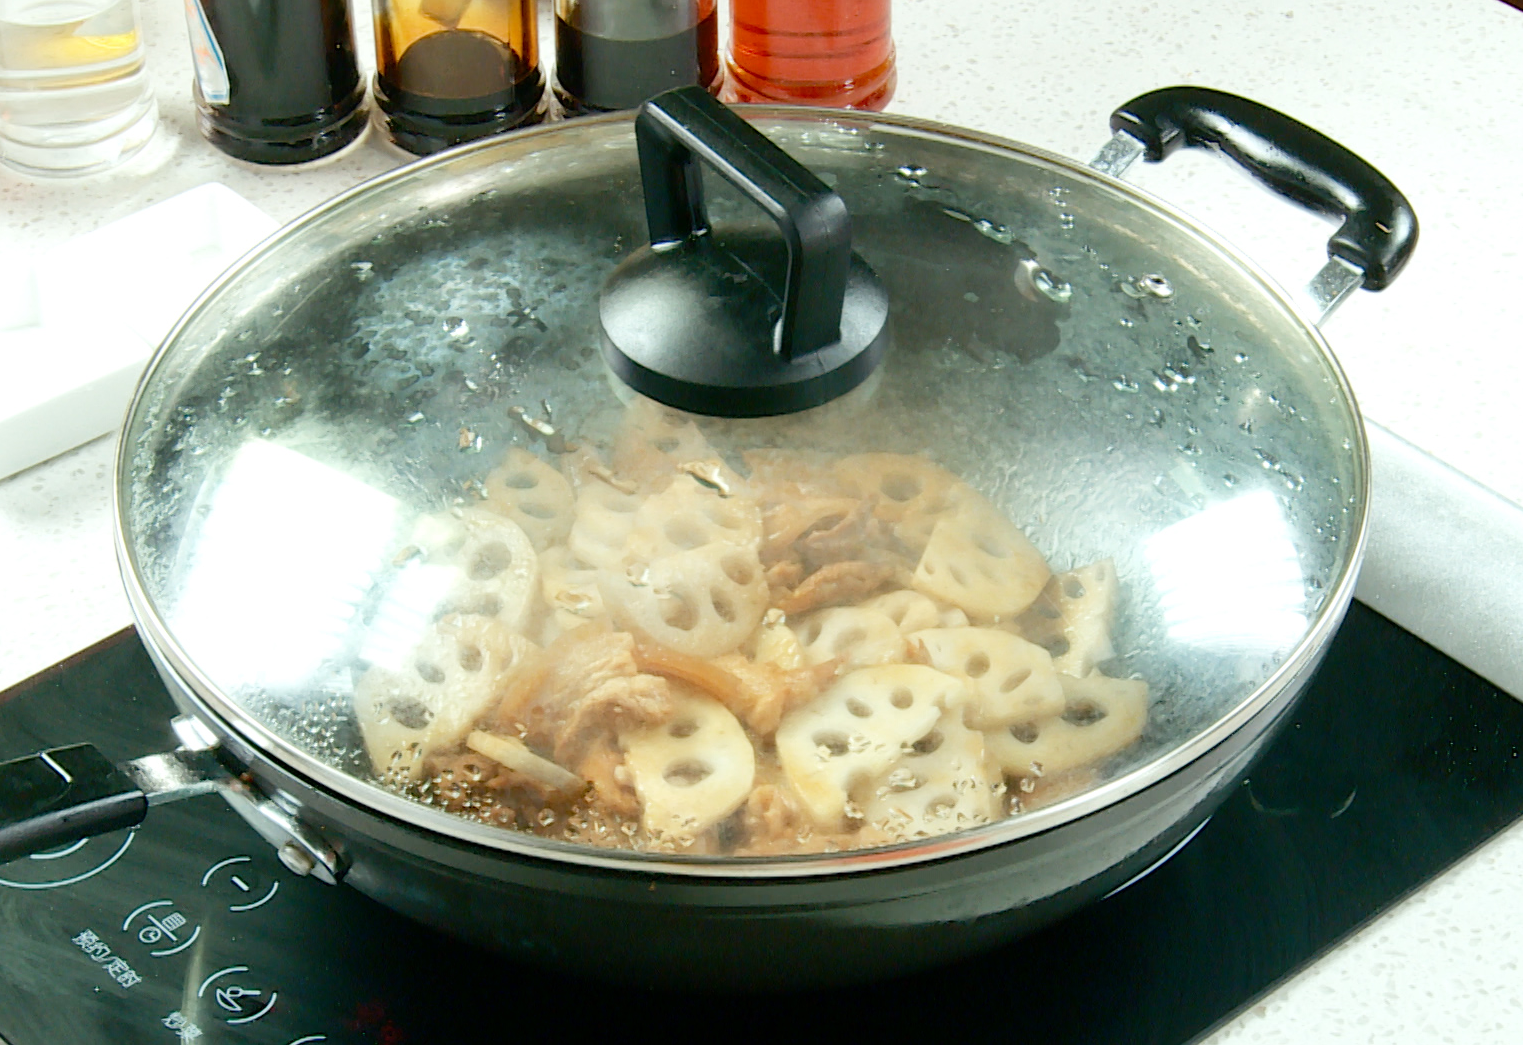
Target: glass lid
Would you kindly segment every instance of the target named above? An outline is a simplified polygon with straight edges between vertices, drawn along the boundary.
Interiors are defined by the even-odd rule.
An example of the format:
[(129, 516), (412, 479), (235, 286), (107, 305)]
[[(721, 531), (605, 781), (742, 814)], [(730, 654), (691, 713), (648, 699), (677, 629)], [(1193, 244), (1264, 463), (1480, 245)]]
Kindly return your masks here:
[[(874, 849), (965, 831), (975, 845), (1017, 836), (1141, 788), (1244, 721), (1313, 657), (1347, 604), (1364, 520), (1364, 439), (1343, 379), (1316, 335), (1261, 275), (1185, 220), (1136, 191), (1064, 159), (903, 118), (754, 108), (755, 124), (846, 201), (854, 249), (888, 294), (888, 343), (872, 376), (830, 404), (781, 416), (733, 420), (678, 412), (632, 393), (604, 363), (598, 296), (612, 272), (648, 241), (631, 116), (589, 119), (480, 144), (403, 168), (332, 202), (268, 242), (207, 294), (156, 356), (131, 411), (118, 467), (121, 543), (140, 625), (183, 680), (239, 734), (310, 779), (427, 827), (505, 849), (726, 861)], [(726, 180), (705, 176), (715, 244), (768, 231), (764, 218)]]

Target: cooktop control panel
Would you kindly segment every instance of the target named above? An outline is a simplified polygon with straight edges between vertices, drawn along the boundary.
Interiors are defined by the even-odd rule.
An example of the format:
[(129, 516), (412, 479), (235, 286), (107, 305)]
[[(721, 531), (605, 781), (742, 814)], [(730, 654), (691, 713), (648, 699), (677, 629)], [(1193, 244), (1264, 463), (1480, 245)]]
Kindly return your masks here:
[[(0, 1027), (14, 1045), (59, 1041), (48, 1014), (66, 1008), (82, 1042), (225, 1041), (300, 1043), (359, 1040), (408, 1041), (388, 1018), (386, 962), (412, 963), (363, 930), (366, 912), (349, 910), (358, 897), (286, 871), (269, 848), (216, 795), (153, 810), (145, 828), (108, 835), (0, 866), (0, 935), (8, 942), (0, 953), (0, 997), (6, 997)], [(334, 997), (331, 986), (312, 974), (311, 957), (323, 964), (342, 962), (373, 983), (372, 997)]]
[[(0, 866), (0, 1040), (10, 1045), (421, 1043), (511, 1041), (552, 1020), (558, 1040), (603, 1039), (649, 1025), (664, 1034), (791, 1042), (805, 1028), (854, 1040), (944, 1035), (950, 1025), (970, 1039), (1020, 1037), (1050, 1045), (1177, 1045), (1200, 1038), (1392, 903), (1523, 814), (1523, 706), (1363, 606), (1355, 605), (1291, 721), (1204, 829), (1158, 870), (1064, 921), (985, 956), (898, 981), (830, 991), (756, 997), (696, 996), (609, 986), (513, 963), (455, 942), (382, 908), (347, 885), (332, 886), (288, 872), (265, 842), (215, 794), (152, 809), (144, 825)], [(0, 696), (0, 760), (71, 742), (90, 741), (116, 762), (172, 747), (172, 705), (135, 635), (127, 632)]]

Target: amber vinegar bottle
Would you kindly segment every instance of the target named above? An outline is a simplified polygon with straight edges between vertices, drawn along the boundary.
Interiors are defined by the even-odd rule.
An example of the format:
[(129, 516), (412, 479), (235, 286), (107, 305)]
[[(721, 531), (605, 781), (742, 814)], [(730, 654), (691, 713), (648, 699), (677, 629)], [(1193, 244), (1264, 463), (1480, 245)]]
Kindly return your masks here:
[(375, 0), (376, 73), (374, 95), (391, 139), (400, 147), (419, 155), (542, 120), (546, 111), (545, 84), (539, 61), (535, 0)]
[(874, 110), (882, 109), (891, 99), (896, 85), (895, 55), (891, 32), (891, 0), (732, 0), (726, 99), (744, 102), (779, 102)]

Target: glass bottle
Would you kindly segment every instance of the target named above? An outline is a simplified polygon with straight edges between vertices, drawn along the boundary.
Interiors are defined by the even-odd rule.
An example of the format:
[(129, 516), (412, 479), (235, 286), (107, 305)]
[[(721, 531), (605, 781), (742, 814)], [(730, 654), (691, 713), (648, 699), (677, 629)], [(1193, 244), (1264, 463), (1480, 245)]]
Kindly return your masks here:
[(892, 97), (896, 84), (895, 55), (891, 32), (891, 0), (732, 0), (727, 97), (740, 102), (780, 102), (875, 110), (882, 109)]
[(282, 0), (273, 4), (252, 0), (187, 0), (186, 9), (195, 69), (195, 97), (200, 131), (215, 147), (236, 158), (265, 165), (301, 163), (329, 155), (354, 141), (366, 127), (365, 92), (356, 59), (353, 29), (346, 0)]
[(463, 142), (543, 120), (547, 106), (544, 78), (539, 64), (535, 0), (375, 0), (377, 67), (374, 93), (394, 143), (420, 156)]
[(0, 0), (0, 163), (35, 175), (67, 175), (95, 173), (130, 158), (152, 140), (158, 120), (158, 107), (145, 72), (143, 43), (136, 0)]
[(721, 79), (717, 48), (718, 20), (716, 0), (555, 0), (555, 94), (569, 113), (635, 108), (651, 96), (673, 87), (698, 85), (716, 94)]

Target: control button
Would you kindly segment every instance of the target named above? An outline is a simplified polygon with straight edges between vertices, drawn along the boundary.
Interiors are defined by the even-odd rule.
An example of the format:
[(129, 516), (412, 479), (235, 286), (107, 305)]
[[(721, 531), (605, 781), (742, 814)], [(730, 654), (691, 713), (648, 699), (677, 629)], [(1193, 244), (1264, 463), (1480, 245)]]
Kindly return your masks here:
[(141, 905), (128, 915), (121, 926), (123, 933), (132, 931), (134, 922), (141, 917), (141, 922), (137, 932), (139, 942), (150, 947), (167, 941), (168, 946), (149, 951), (150, 955), (157, 958), (177, 954), (191, 946), (199, 936), (201, 929), (199, 923), (187, 931), (188, 920), (181, 912), (173, 910), (174, 901), (166, 898)]
[(249, 972), (248, 966), (234, 965), (216, 971), (203, 980), (197, 992), (197, 998), (204, 998), (208, 990), (215, 983), (212, 998), (220, 1009), (229, 1014), (225, 1022), (230, 1025), (239, 1025), (251, 1023), (265, 1016), (273, 1007), (278, 997), (277, 992), (250, 987), (229, 978)]
[(133, 828), (122, 835), (115, 832), (42, 853), (33, 854), (25, 860), (16, 860), (4, 866), (5, 876), (0, 876), (0, 886), (24, 890), (46, 890), (72, 885), (90, 878), (106, 870), (124, 855), (137, 834)]
[(228, 907), (229, 912), (240, 913), (258, 908), (272, 900), (279, 888), (279, 881), (272, 881), (266, 884), (253, 866), (251, 857), (243, 855), (229, 858), (212, 865), (201, 877), (202, 887), (230, 890), (234, 900)]

